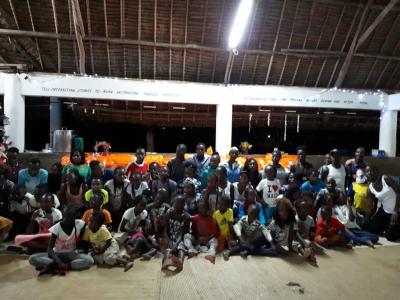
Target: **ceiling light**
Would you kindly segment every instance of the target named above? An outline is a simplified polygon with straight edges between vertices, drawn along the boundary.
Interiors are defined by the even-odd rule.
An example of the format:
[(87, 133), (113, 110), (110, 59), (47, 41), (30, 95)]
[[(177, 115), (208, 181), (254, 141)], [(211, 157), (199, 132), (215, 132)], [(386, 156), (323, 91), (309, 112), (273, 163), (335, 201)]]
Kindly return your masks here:
[(253, 0), (241, 0), (231, 29), (228, 46), (229, 48), (233, 49), (237, 47), (240, 41), (245, 30), (246, 25), (250, 15), (251, 9), (253, 4)]
[(296, 111), (294, 110), (288, 110), (284, 112), (288, 113), (296, 113)]
[(174, 105), (173, 110), (186, 110), (186, 107), (175, 107)]
[(94, 105), (96, 106), (109, 107), (109, 104), (103, 103), (95, 103)]
[(325, 111), (322, 113), (327, 114), (334, 114), (334, 112), (330, 111)]
[(259, 111), (262, 112), (269, 112), (272, 110), (268, 109), (265, 109), (259, 108)]
[(355, 112), (348, 112), (345, 114), (350, 115), (357, 115), (357, 113)]
[(143, 105), (143, 108), (146, 109), (155, 109), (158, 107), (154, 106), (148, 105)]
[(186, 130), (186, 127), (184, 126), (183, 125), (182, 130)]

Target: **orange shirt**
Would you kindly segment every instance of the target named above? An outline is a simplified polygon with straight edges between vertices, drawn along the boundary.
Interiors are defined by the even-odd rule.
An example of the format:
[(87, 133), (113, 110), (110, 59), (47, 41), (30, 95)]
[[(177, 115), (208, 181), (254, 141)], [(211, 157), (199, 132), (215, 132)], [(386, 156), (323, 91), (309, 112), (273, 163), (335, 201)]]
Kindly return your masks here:
[[(111, 215), (109, 211), (105, 209), (102, 209), (103, 214), (105, 218), (105, 220), (104, 224), (107, 225), (112, 223), (112, 220)], [(87, 209), (82, 217), (82, 219), (87, 225), (90, 218), (93, 214), (93, 209)]]

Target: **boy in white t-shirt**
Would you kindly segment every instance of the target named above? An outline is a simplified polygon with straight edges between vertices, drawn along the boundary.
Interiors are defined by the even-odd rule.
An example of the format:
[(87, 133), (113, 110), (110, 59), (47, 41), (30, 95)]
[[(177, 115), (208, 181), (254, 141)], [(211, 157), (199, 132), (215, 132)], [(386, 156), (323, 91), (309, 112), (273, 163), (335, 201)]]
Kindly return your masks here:
[(279, 191), (281, 187), (280, 181), (276, 178), (277, 172), (276, 168), (272, 165), (266, 165), (264, 173), (265, 171), (266, 178), (260, 181), (260, 182), (256, 188), (257, 192), (258, 192), (261, 199), (261, 202), (265, 208), (265, 217), (267, 222), (272, 219), (276, 206), (276, 199), (279, 195)]
[(84, 232), (85, 224), (82, 220), (76, 218), (79, 209), (74, 206), (68, 205), (63, 212), (63, 219), (48, 230), (52, 233), (48, 248), (47, 253), (38, 253), (30, 256), (29, 263), (35, 267), (40, 271), (39, 275), (50, 273), (53, 274), (65, 275), (65, 272), (69, 270), (79, 270), (88, 269), (94, 262), (93, 258), (89, 255), (84, 254), (80, 254), (76, 251), (77, 247), (77, 243), (81, 238)]

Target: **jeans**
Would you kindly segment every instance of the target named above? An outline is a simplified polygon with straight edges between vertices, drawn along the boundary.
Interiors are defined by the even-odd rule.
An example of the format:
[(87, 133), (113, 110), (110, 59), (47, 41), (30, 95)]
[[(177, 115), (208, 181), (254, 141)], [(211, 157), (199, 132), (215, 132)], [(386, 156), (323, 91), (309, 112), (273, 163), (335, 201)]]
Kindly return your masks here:
[[(80, 254), (73, 252), (66, 253), (55, 253), (63, 263), (69, 263), (72, 270), (81, 270), (88, 269), (94, 262), (93, 258), (89, 255), (85, 254)], [(48, 253), (37, 253), (29, 256), (29, 263), (35, 267), (40, 268), (44, 268), (53, 263), (54, 263), (53, 259), (49, 258)]]
[(266, 256), (273, 257), (278, 256), (278, 252), (276, 250), (272, 248), (270, 243), (266, 240), (267, 239), (263, 235), (249, 242), (244, 244), (240, 244), (231, 248), (230, 253), (230, 255), (236, 255), (243, 251), (247, 251), (249, 255), (262, 256)]
[(391, 216), (391, 214), (386, 213), (381, 206), (379, 209), (367, 224), (365, 229), (369, 232), (373, 233), (377, 235), (381, 235), (385, 230), (385, 237), (390, 241), (394, 241), (400, 238), (400, 221), (396, 224), (390, 224)]
[(365, 242), (369, 240), (370, 241), (374, 244), (376, 244), (378, 242), (379, 238), (379, 236), (375, 234), (357, 229), (353, 228), (355, 229), (348, 229), (350, 230), (346, 231), (346, 235), (347, 239), (352, 240), (356, 245), (360, 245), (365, 244)]

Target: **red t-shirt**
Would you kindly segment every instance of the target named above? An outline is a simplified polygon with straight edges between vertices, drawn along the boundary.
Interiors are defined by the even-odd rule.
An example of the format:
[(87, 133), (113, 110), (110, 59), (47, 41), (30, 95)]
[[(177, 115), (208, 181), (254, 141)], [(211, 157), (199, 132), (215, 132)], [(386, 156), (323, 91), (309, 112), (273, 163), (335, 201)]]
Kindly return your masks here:
[(327, 226), (325, 225), (323, 220), (322, 217), (319, 218), (316, 225), (316, 235), (321, 235), (329, 238), (335, 235), (336, 235), (338, 230), (344, 230), (345, 226), (338, 220), (335, 217), (331, 216)]
[(149, 167), (148, 163), (144, 162), (141, 164), (139, 165), (135, 163), (137, 162), (131, 162), (126, 168), (125, 175), (127, 176), (128, 180), (132, 174), (136, 172), (140, 172), (143, 176), (144, 175), (147, 173)]
[(192, 232), (196, 239), (203, 237), (218, 236), (219, 232), (216, 224), (214, 219), (210, 216), (201, 216), (199, 213), (192, 218)]

